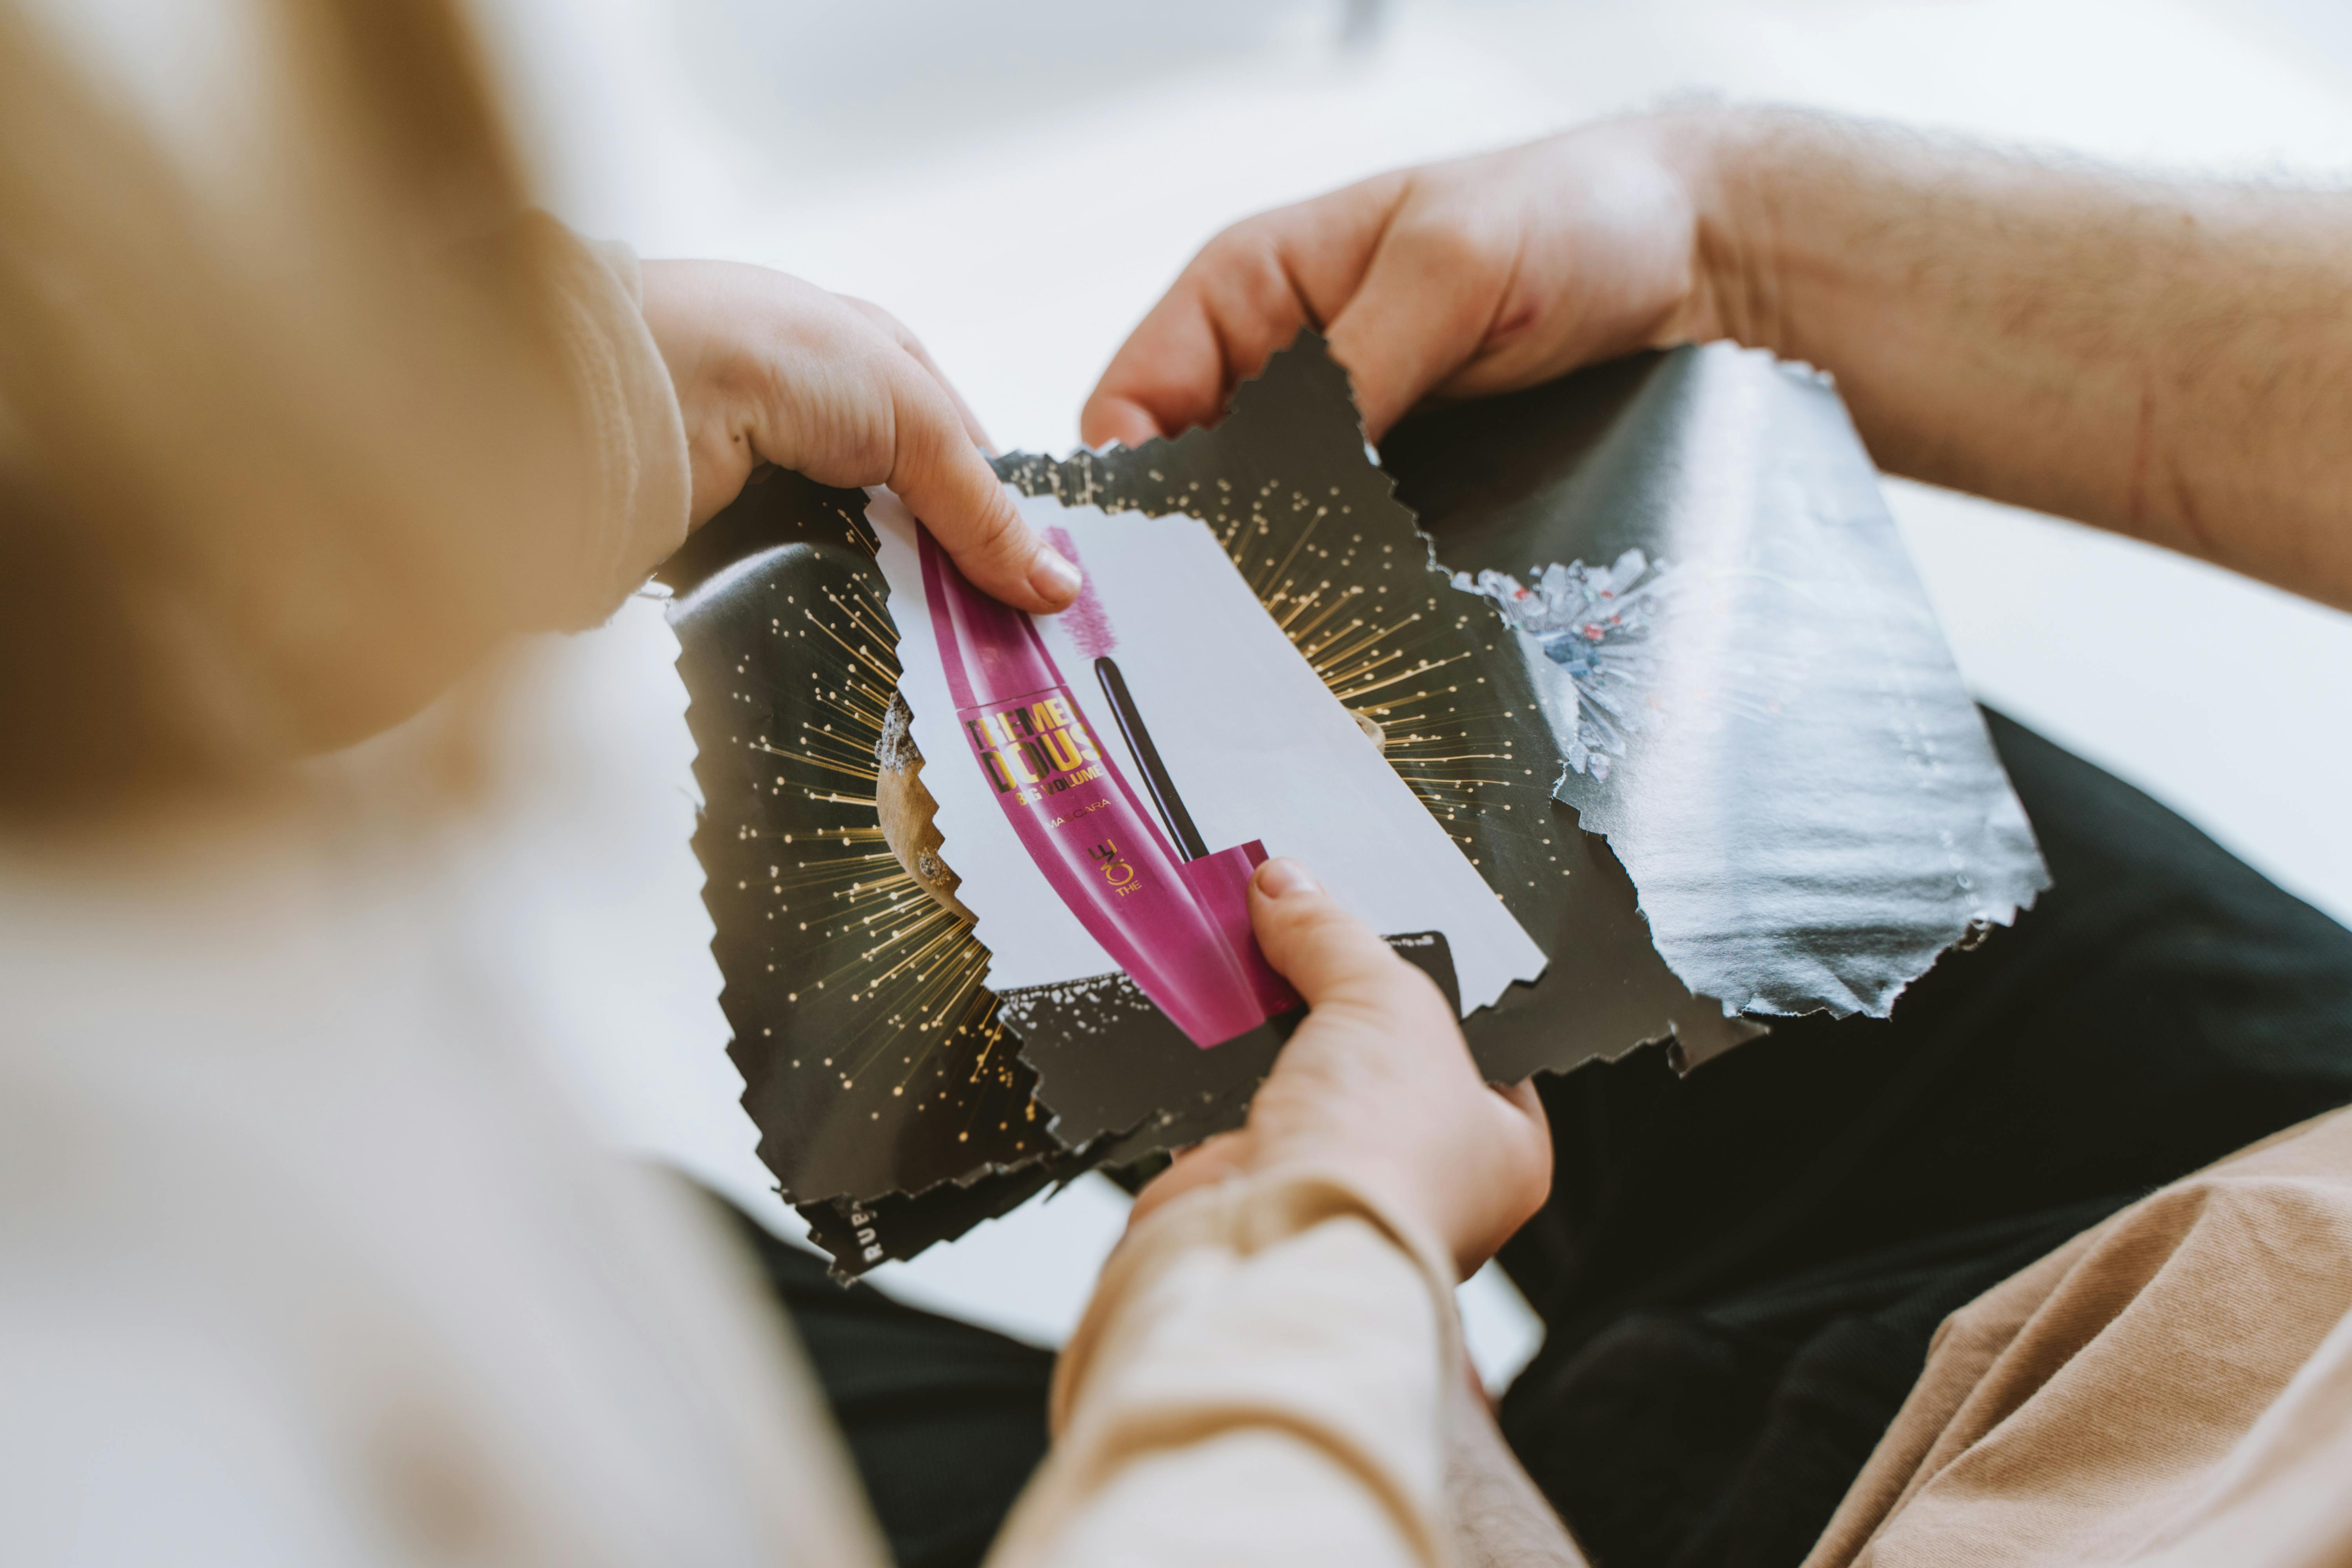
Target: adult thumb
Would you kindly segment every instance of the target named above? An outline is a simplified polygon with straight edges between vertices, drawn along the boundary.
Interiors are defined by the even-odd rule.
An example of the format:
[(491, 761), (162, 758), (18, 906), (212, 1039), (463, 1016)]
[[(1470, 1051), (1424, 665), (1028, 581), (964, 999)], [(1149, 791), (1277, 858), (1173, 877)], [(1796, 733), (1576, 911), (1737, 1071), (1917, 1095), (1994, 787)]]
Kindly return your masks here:
[(1269, 964), (1285, 976), (1310, 1005), (1320, 1006), (1335, 1002), (1379, 1005), (1393, 999), (1398, 988), (1422, 977), (1364, 923), (1349, 913), (1296, 859), (1277, 858), (1262, 865), (1252, 879), (1250, 902), (1254, 929)]
[(953, 397), (906, 355), (893, 385), (896, 439), (889, 486), (926, 524), (969, 579), (983, 592), (1019, 609), (1047, 614), (1067, 606), (1082, 584), (1078, 571), (1042, 539), (1021, 516), (967, 430)]

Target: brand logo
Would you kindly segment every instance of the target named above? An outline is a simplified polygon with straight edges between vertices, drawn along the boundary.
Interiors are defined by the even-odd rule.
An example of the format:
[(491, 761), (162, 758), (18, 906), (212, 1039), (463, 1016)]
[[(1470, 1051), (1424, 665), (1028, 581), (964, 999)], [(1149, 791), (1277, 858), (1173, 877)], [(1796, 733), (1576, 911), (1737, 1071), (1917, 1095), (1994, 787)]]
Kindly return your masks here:
[(1108, 839), (1089, 848), (1088, 853), (1108, 886), (1119, 896), (1123, 897), (1134, 890), (1137, 885), (1137, 871), (1117, 847), (1115, 841)]

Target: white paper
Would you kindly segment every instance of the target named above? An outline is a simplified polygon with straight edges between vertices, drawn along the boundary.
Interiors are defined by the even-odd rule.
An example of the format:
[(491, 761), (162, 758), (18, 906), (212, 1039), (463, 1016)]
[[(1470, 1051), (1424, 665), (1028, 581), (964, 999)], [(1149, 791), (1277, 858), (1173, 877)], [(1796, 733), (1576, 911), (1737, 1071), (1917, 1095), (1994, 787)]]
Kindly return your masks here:
[[(1492, 1003), (1510, 982), (1537, 979), (1545, 956), (1264, 609), (1206, 526), (1192, 517), (1108, 516), (1007, 491), (1034, 527), (1066, 529), (1117, 636), (1116, 658), (1179, 792), (1212, 852), (1258, 838), (1270, 857), (1297, 858), (1357, 916), (1383, 934), (1441, 931), (1451, 947), (1464, 1012)], [(963, 879), (959, 895), (977, 917), (976, 937), (992, 952), (989, 984), (1003, 990), (1107, 973), (1118, 968), (1059, 900), (1007, 822), (959, 730), (929, 620), (911, 515), (893, 494), (877, 490), (869, 508), (900, 642), (901, 682), (948, 861)], [(1094, 687), (1060, 617), (1036, 617), (1041, 637), (1084, 707)], [(1130, 782), (1142, 776), (1114, 723), (1089, 726)]]

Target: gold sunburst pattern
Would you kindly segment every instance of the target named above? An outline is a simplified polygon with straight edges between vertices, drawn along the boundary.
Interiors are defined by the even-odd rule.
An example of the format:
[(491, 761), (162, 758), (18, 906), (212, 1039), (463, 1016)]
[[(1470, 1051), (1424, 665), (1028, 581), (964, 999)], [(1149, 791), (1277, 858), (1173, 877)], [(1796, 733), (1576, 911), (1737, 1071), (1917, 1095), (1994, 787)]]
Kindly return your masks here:
[(705, 808), (698, 837), (737, 1064), (746, 1079), (745, 1104), (762, 1132), (761, 1153), (793, 1202), (920, 1191), (1017, 1167), (1059, 1152), (1034, 1100), (1034, 1075), (1021, 1061), (982, 982), (986, 961), (965, 921), (933, 900), (893, 856), (877, 818), (876, 753), (898, 675), (883, 585), (862, 516), (865, 497), (776, 473), (759, 484), (721, 521), (736, 535), (703, 547), (730, 563), (684, 595), (674, 616), (688, 675)]
[[(704, 675), (690, 716), (703, 748), (705, 867), (738, 1061), (767, 1162), (794, 1202), (835, 1198), (853, 1268), (900, 1252), (893, 1224), (927, 1240), (992, 1213), (984, 1189), (995, 1183), (1010, 1205), (1037, 1187), (1036, 1163), (1072, 1159), (1045, 1129), (1054, 1098), (1000, 1018), (971, 922), (932, 898), (886, 843), (877, 805), (877, 761), (898, 676), (895, 638), (860, 496), (778, 474), (738, 504), (737, 538), (710, 547), (736, 563), (682, 603), (679, 624), (703, 626)], [(1336, 384), (1241, 399), (1224, 425), (1131, 450), (999, 459), (998, 473), (1018, 489), (1110, 510), (1192, 515), (1212, 530), (1268, 613), (1335, 696), (1380, 734), (1386, 758), (1532, 932), (1545, 930), (1521, 908), (1582, 863), (1548, 797), (1559, 763), (1508, 635), (1480, 599), (1453, 590), (1361, 442), (1342, 377)], [(1199, 1094), (1233, 1098), (1216, 1052), (1201, 1052)], [(1318, 349), (1302, 368), (1328, 379), (1339, 373)]]

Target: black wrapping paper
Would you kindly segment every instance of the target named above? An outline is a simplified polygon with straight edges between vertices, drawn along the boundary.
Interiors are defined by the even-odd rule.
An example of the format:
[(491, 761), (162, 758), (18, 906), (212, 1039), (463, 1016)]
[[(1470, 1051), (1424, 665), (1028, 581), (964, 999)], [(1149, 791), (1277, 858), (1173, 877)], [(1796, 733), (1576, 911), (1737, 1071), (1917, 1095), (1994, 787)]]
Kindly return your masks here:
[[(1191, 513), (1215, 532), (1258, 597), (1550, 959), (1544, 974), (1465, 1021), (1481, 1068), (1502, 1082), (1667, 1040), (1694, 1065), (1761, 1029), (1732, 1011), (1878, 1010), (1975, 923), (2009, 919), (2044, 880), (2031, 835), (1956, 674), (1835, 395), (1815, 376), (1724, 349), (1637, 356), (1519, 395), (1420, 414), (1392, 435), (1374, 465), (1339, 368), (1310, 331), (1241, 390), (1223, 424), (1135, 449), (999, 458), (998, 473), (1024, 492), (1144, 514)], [(668, 567), (706, 808), (698, 837), (737, 1060), (765, 1160), (845, 1276), (950, 1237), (1101, 1163), (1129, 1163), (1237, 1123), (1293, 1019), (1207, 1052), (1158, 1039), (1113, 977), (1098, 994), (991, 995), (967, 925), (929, 900), (880, 840), (874, 770), (897, 668), (861, 496), (774, 474), (705, 528)], [(1525, 631), (1452, 574), (1508, 573), (1532, 584), (1548, 565), (1571, 566), (1599, 620)], [(1450, 987), (1447, 955), (1390, 939)]]
[(734, 1061), (747, 1082), (743, 1103), (761, 1132), (760, 1154), (793, 1203), (920, 1194), (946, 1184), (962, 1188), (1063, 1152), (1033, 1098), (1034, 1079), (998, 1025), (981, 975), (986, 961), (965, 925), (919, 889), (882, 840), (875, 798), (877, 753), (897, 674), (884, 589), (863, 518), (866, 497), (773, 470), (760, 477), (666, 566), (704, 805), (694, 847), (702, 866)]
[(1551, 564), (1617, 575), (1612, 595), (1589, 599), (1549, 637), (1516, 634), (1564, 758), (1556, 794), (1627, 868), (1655, 948), (1685, 984), (1753, 1015), (1886, 1013), (1900, 991), (1974, 926), (2010, 922), (2048, 881), (2032, 831), (1959, 676), (1845, 411), (1824, 377), (1756, 353), (1717, 344), (1635, 357), (1510, 396), (1456, 405), (1405, 422), (1381, 453), (1444, 564), (1465, 575), (1502, 572), (1530, 583)]

